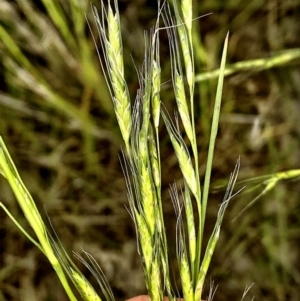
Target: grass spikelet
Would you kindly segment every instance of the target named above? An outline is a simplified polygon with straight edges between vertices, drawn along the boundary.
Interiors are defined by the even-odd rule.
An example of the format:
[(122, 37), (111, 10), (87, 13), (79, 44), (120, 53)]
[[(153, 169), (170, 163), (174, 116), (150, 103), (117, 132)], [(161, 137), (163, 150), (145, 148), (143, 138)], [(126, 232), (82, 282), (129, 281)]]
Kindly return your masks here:
[(194, 301), (193, 285), (192, 284), (191, 273), (188, 261), (187, 255), (184, 251), (179, 258), (179, 265), (180, 275), (183, 292), (184, 300), (190, 301)]
[[(52, 225), (52, 224), (49, 218), (50, 225), (53, 232), (48, 231), (51, 245), (55, 253), (57, 259), (67, 275), (74, 285), (84, 301), (101, 301), (101, 299), (93, 287), (86, 278), (80, 271), (65, 250)], [(89, 261), (88, 263), (79, 253), (73, 252), (76, 258), (80, 260), (88, 269), (93, 275), (97, 281), (101, 290), (107, 301), (114, 301), (114, 297), (105, 277), (101, 269), (93, 257), (87, 252), (83, 251)]]
[(196, 235), (195, 222), (193, 209), (191, 197), (189, 189), (187, 186), (187, 183), (185, 183), (184, 194), (184, 209), (185, 207), (188, 234), (189, 248), (192, 271), (192, 275), (194, 275), (194, 270), (193, 270), (196, 257)]
[(181, 171), (187, 184), (196, 198), (197, 197), (199, 196), (197, 185), (197, 182), (194, 169), (192, 165), (192, 162), (190, 156), (188, 152), (185, 144), (183, 140), (180, 136), (178, 132), (168, 119), (164, 113), (162, 115), (166, 125), (167, 129), (177, 157)]
[(178, 107), (178, 109), (181, 119), (183, 125), (187, 135), (192, 144), (194, 139), (194, 138), (192, 126), (188, 109), (186, 97), (184, 89), (184, 85), (182, 76), (177, 72), (175, 73), (174, 86), (175, 95)]
[(184, 300), (189, 300), (193, 301), (193, 273), (191, 270), (191, 265), (188, 258), (187, 253), (187, 247), (186, 243), (184, 226), (183, 222), (182, 209), (183, 205), (181, 204), (179, 199), (178, 190), (175, 183), (170, 187), (170, 191), (171, 199), (173, 204), (177, 219), (176, 226), (176, 252), (179, 270)]
[(160, 95), (161, 75), (161, 70), (158, 62), (154, 60), (153, 62), (152, 79), (152, 97), (151, 95), (152, 103), (152, 114), (155, 128), (158, 128), (159, 124), (160, 116)]
[(161, 277), (161, 269), (160, 258), (158, 250), (157, 251), (158, 254), (155, 257), (152, 264), (151, 271), (151, 296), (151, 300), (163, 300), (163, 293)]
[(175, 13), (177, 28), (178, 35), (185, 67), (186, 73), (187, 82), (189, 87), (190, 93), (190, 98), (192, 102), (194, 90), (195, 81), (194, 60), (192, 44), (192, 8), (187, 6), (191, 4), (192, 0), (183, 0), (181, 3), (181, 10), (183, 17), (181, 19), (180, 13), (177, 2), (173, 0), (173, 5)]
[[(102, 47), (103, 48), (104, 60), (102, 61), (99, 53), (99, 57), (103, 70), (107, 72), (105, 75), (106, 80), (109, 87), (114, 106), (115, 111), (121, 134), (127, 148), (128, 149), (131, 127), (131, 109), (130, 98), (126, 82), (124, 76), (124, 71), (123, 52), (121, 36), (120, 23), (117, 3), (115, 0), (115, 12), (114, 14), (110, 2), (108, 6), (108, 12), (104, 9), (104, 5), (102, 2), (102, 12), (101, 19), (95, 7), (93, 7), (93, 11)], [(108, 28), (108, 32), (106, 35), (106, 24)]]
[(154, 138), (154, 135), (152, 127), (150, 127), (149, 131), (148, 142), (149, 146), (149, 150), (151, 165), (152, 172), (154, 183), (157, 189), (159, 189), (161, 185), (160, 166), (159, 158), (158, 157), (158, 153), (156, 145), (156, 142)]
[(187, 80), (190, 90), (190, 95), (193, 95), (194, 85), (195, 79), (195, 75), (193, 62), (192, 49), (191, 51), (188, 35), (184, 27), (180, 26), (178, 26), (178, 33), (180, 42), (182, 49), (183, 56), (186, 72), (186, 76)]
[(109, 2), (107, 20), (108, 30), (108, 34), (109, 48), (108, 57), (111, 67), (112, 65), (111, 75), (120, 74), (124, 79), (124, 70), (123, 55), (120, 24), (119, 15), (117, 11), (114, 15), (111, 6)]
[(172, 68), (172, 79), (174, 90), (175, 97), (178, 109), (181, 119), (183, 125), (187, 136), (193, 145), (194, 143), (194, 133), (187, 102), (186, 92), (184, 86), (183, 73), (181, 64), (180, 53), (180, 48), (178, 42), (176, 31), (174, 27), (173, 21), (171, 17), (164, 17), (164, 21), (168, 27), (167, 28), (167, 32), (168, 34), (170, 51)]
[(80, 274), (71, 268), (70, 267), (71, 275), (71, 276), (82, 297), (84, 301), (101, 301), (100, 297), (98, 295), (94, 289), (86, 279), (80, 272)]
[(155, 203), (155, 195), (153, 187), (153, 183), (151, 182), (151, 178), (149, 177), (150, 167), (142, 166), (141, 175), (141, 196), (143, 200), (143, 208), (148, 227), (151, 234), (152, 235), (154, 234), (155, 222), (155, 210), (156, 212)]
[[(72, 253), (88, 268), (88, 269), (93, 275), (97, 281), (101, 290), (101, 291), (104, 296), (106, 301), (115, 301), (115, 299), (113, 293), (105, 276), (102, 270), (92, 255), (87, 252), (83, 250), (85, 256), (87, 257), (88, 261), (83, 258), (79, 253), (75, 252)], [(93, 288), (88, 282), (88, 286), (89, 285), (91, 290), (93, 290)]]
[(136, 225), (138, 230), (138, 237), (140, 241), (141, 250), (143, 255), (143, 262), (144, 262), (147, 273), (150, 271), (153, 258), (153, 244), (151, 235), (147, 225), (143, 217), (141, 217), (136, 211), (135, 216)]
[(193, 1), (191, 0), (182, 0), (181, 3), (181, 7), (183, 18), (184, 23), (187, 29), (187, 31), (189, 34), (189, 40), (191, 41), (192, 22), (192, 11)]

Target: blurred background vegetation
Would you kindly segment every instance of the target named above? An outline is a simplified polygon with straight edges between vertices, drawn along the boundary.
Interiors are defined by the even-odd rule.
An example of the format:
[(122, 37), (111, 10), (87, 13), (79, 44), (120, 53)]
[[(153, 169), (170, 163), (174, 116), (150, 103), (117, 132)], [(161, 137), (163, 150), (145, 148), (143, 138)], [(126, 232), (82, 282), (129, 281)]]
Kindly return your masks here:
[[(137, 251), (134, 225), (126, 209), (126, 189), (119, 160), (122, 143), (107, 88), (102, 73), (86, 18), (95, 32), (89, 0), (1, 0), (0, 5), (0, 132), (24, 181), (46, 219), (48, 214), (55, 229), (69, 254), (83, 248), (94, 256), (104, 271), (117, 299), (121, 300), (145, 292), (143, 275)], [(237, 158), (241, 156), (241, 169), (239, 179), (248, 179), (276, 172), (300, 168), (300, 38), (300, 0), (203, 0), (194, 3), (195, 16), (214, 13), (194, 22), (195, 54), (199, 82), (195, 103), (200, 150), (199, 161), (204, 172), (210, 122), (216, 84), (215, 78), (205, 79), (205, 74), (218, 68), (226, 32), (230, 30), (228, 65), (236, 66), (226, 78), (221, 119), (213, 170), (213, 186), (223, 184), (233, 169)], [(264, 188), (263, 180), (257, 181), (262, 185), (255, 189), (255, 182), (249, 182), (244, 190), (229, 206), (218, 246), (208, 275), (218, 287), (215, 296), (216, 301), (240, 300), (246, 287), (254, 283), (246, 298), (250, 301), (253, 296), (258, 300), (299, 300), (300, 274), (300, 181), (283, 181), (236, 219), (232, 221)], [(0, 210), (0, 300), (67, 300), (59, 281), (47, 260), (19, 231), (4, 212)], [(138, 84), (135, 67), (142, 63), (144, 54), (144, 32), (154, 24), (157, 12), (156, 0), (119, 0), (123, 34), (126, 75), (133, 100)], [(161, 142), (166, 224), (169, 232), (171, 256), (175, 249), (174, 214), (168, 192), (168, 184), (181, 178), (163, 125)], [(161, 32), (161, 51), (164, 82), (162, 100), (173, 115), (174, 101), (170, 84), (170, 64), (166, 34)], [(0, 178), (1, 200), (26, 228), (26, 222), (5, 180)], [(208, 224), (205, 233), (210, 234), (224, 191), (213, 189), (208, 207)], [(93, 284), (91, 275), (78, 263)], [(233, 65), (244, 60), (248, 64)], [(211, 286), (208, 278), (206, 291)], [(100, 1), (91, 1), (99, 7)]]

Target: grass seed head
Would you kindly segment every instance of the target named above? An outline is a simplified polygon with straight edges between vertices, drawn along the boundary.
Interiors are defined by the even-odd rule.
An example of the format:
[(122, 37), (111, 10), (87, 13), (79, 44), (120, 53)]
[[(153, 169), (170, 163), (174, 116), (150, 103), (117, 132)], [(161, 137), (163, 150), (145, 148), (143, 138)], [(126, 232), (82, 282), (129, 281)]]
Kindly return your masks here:
[(112, 49), (115, 56), (113, 61), (117, 68), (120, 73), (121, 76), (124, 76), (123, 52), (121, 36), (121, 32), (118, 11), (114, 14), (110, 4), (109, 3), (108, 12), (107, 22), (108, 26), (108, 39), (111, 45), (112, 45)]
[(182, 0), (181, 4), (181, 8), (183, 17), (183, 21), (186, 27), (188, 32), (191, 32), (192, 26), (192, 7), (193, 5), (192, 0)]
[(176, 140), (174, 135), (172, 133), (171, 135), (171, 139), (179, 164), (181, 171), (186, 182), (189, 187), (194, 195), (197, 196), (198, 193), (197, 182), (194, 169), (192, 163), (191, 159), (189, 155), (185, 146), (184, 144), (183, 146), (183, 141), (181, 141), (181, 143)]
[(98, 14), (95, 11), (94, 14), (101, 40), (101, 44), (103, 49), (104, 58), (103, 63), (101, 60), (101, 65), (106, 67), (106, 74), (105, 74), (107, 83), (110, 88), (111, 95), (113, 100), (114, 108), (118, 123), (120, 128), (121, 134), (126, 146), (128, 146), (130, 137), (131, 127), (131, 105), (129, 93), (124, 74), (124, 69), (123, 50), (120, 27), (119, 12), (117, 6), (117, 2), (115, 2), (115, 14), (109, 2), (108, 11), (107, 13), (103, 6), (102, 11), (102, 18), (107, 20), (108, 33), (106, 30), (105, 25), (105, 20), (101, 20)]
[(183, 56), (186, 72), (186, 74), (187, 82), (190, 88), (190, 90), (193, 90), (195, 77), (194, 66), (193, 58), (192, 53), (189, 37), (185, 27), (183, 25), (177, 27), (178, 31), (179, 38)]
[(192, 144), (194, 140), (193, 135), (193, 131), (190, 116), (185, 92), (183, 79), (181, 75), (176, 71), (175, 72), (174, 87), (175, 95), (178, 107), (178, 110), (185, 130), (188, 137), (191, 142)]
[(185, 191), (184, 200), (186, 216), (187, 228), (189, 245), (190, 259), (192, 265), (194, 263), (196, 256), (196, 237), (195, 222), (193, 209), (192, 202), (190, 195), (189, 189), (185, 183)]
[(160, 167), (159, 162), (158, 153), (156, 145), (156, 142), (154, 138), (154, 134), (151, 126), (150, 129), (148, 139), (149, 149), (151, 166), (152, 174), (155, 186), (158, 188), (161, 186), (161, 182)]
[(136, 212), (135, 218), (136, 218), (137, 227), (139, 234), (138, 232), (138, 236), (140, 243), (142, 254), (143, 261), (145, 265), (146, 271), (149, 272), (151, 267), (153, 255), (152, 253), (153, 249), (152, 242), (152, 238), (150, 234), (150, 232), (146, 223), (144, 219), (140, 214)]
[(191, 275), (188, 260), (185, 252), (181, 255), (179, 264), (180, 266), (180, 271), (181, 281), (184, 299), (186, 301), (194, 301), (193, 294), (193, 289)]
[(159, 256), (155, 256), (155, 257), (152, 264), (151, 273), (151, 300), (163, 301), (163, 292), (161, 280), (161, 274), (160, 267)]
[(155, 205), (155, 195), (153, 187), (153, 182), (152, 184), (150, 165), (149, 167), (143, 166), (141, 172), (141, 192), (143, 209), (145, 214), (145, 219), (148, 225), (151, 235), (154, 235), (155, 229), (156, 218), (155, 211), (156, 210)]
[(94, 289), (91, 285), (82, 274), (80, 274), (76, 271), (74, 269), (70, 268), (71, 272), (71, 276), (73, 281), (81, 295), (84, 300), (85, 301), (102, 301)]
[(159, 124), (160, 116), (160, 95), (161, 75), (161, 70), (159, 65), (154, 59), (153, 63), (152, 78), (152, 113), (155, 127), (158, 128)]

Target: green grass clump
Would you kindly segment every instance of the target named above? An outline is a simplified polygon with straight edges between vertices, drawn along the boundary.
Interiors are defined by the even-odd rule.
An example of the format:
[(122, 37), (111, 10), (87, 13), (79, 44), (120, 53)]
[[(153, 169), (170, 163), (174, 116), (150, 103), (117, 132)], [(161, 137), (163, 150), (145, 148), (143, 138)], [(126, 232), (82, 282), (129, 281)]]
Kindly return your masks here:
[[(109, 2), (107, 11), (102, 4), (101, 15), (93, 8), (104, 58), (101, 64), (105, 72), (120, 130), (125, 144), (124, 161), (124, 171), (127, 184), (131, 215), (136, 225), (139, 250), (142, 260), (148, 292), (152, 300), (163, 300), (165, 292), (172, 301), (175, 297), (175, 291), (171, 285), (168, 251), (161, 193), (161, 166), (159, 144), (159, 129), (160, 113), (163, 117), (184, 179), (183, 198), (179, 197), (176, 186), (172, 187), (172, 199), (178, 218), (177, 239), (177, 256), (184, 299), (188, 301), (200, 300), (202, 294), (205, 278), (219, 235), (221, 222), (227, 205), (232, 195), (233, 186), (237, 176), (238, 166), (234, 173), (219, 213), (215, 227), (202, 258), (203, 236), (213, 154), (218, 126), (228, 35), (225, 44), (222, 59), (213, 118), (209, 152), (203, 194), (200, 182), (197, 144), (194, 120), (194, 96), (195, 78), (192, 33), (192, 3), (184, 0), (179, 7), (174, 1), (175, 19), (170, 14), (170, 7), (160, 7), (157, 22), (151, 33), (145, 37), (146, 43), (145, 55), (143, 68), (138, 73), (140, 85), (133, 107), (132, 106), (124, 74), (123, 52), (118, 8), (116, 0), (113, 8)], [(64, 278), (63, 267), (84, 300), (101, 300), (78, 269), (74, 269), (72, 261), (60, 248), (53, 238), (49, 240), (49, 235), (30, 195), (21, 181), (16, 171), (2, 140), (2, 149), (1, 163), (3, 174), (8, 180), (14, 191), (26, 218), (37, 235), (38, 242), (31, 238), (17, 222), (18, 227), (39, 247), (52, 264), (64, 285), (71, 300), (76, 300)], [(172, 77), (179, 114), (192, 152), (191, 156), (179, 128), (173, 124), (166, 111), (161, 112), (160, 97), (160, 79), (159, 34), (161, 30), (168, 30), (172, 61)], [(196, 225), (193, 211), (193, 198), (196, 203), (199, 221)], [(187, 223), (188, 239), (185, 239), (183, 220)], [(165, 23), (165, 28), (160, 27), (161, 14)], [(182, 218), (182, 205), (186, 212), (186, 219)], [(183, 57), (185, 72), (181, 66), (181, 57)], [(184, 78), (187, 79), (188, 89), (185, 88)], [(49, 11), (54, 13), (55, 9), (48, 6)], [(53, 18), (58, 22), (63, 20)]]
[[(109, 4), (107, 11), (102, 7), (101, 17), (94, 11), (104, 57), (102, 65), (107, 71), (106, 79), (110, 87), (111, 96), (114, 101), (115, 111), (126, 148), (126, 154), (124, 170), (129, 191), (129, 198), (131, 215), (136, 225), (140, 252), (142, 259), (148, 292), (152, 300), (162, 300), (164, 295), (164, 286), (170, 299), (174, 299), (174, 291), (171, 286), (168, 252), (162, 208), (161, 185), (161, 169), (158, 128), (160, 111), (159, 98), (160, 84), (159, 35), (160, 31), (159, 20), (161, 13), (165, 24), (165, 29), (168, 33), (171, 52), (173, 87), (179, 113), (193, 156), (190, 155), (186, 143), (182, 137), (183, 133), (175, 126), (163, 109), (162, 113), (184, 180), (184, 197), (181, 202), (175, 187), (172, 195), (178, 218), (177, 247), (177, 256), (184, 299), (189, 301), (197, 300), (201, 298), (205, 278), (209, 265), (219, 234), (221, 221), (228, 202), (232, 194), (232, 187), (236, 179), (237, 170), (230, 184), (228, 193), (221, 208), (216, 225), (202, 259), (201, 257), (203, 236), (213, 154), (218, 125), (228, 36), (225, 43), (222, 59), (213, 118), (209, 152), (203, 194), (200, 183), (197, 144), (194, 120), (194, 96), (195, 78), (192, 33), (192, 4), (188, 1), (183, 1), (179, 7), (174, 1), (175, 18), (170, 16), (168, 7), (159, 8), (158, 20), (152, 34), (145, 36), (146, 48), (143, 68), (138, 73), (140, 85), (132, 110), (130, 106), (130, 101), (125, 83), (120, 32), (119, 14), (116, 1), (114, 10)], [(186, 209), (186, 220), (189, 239), (185, 239), (181, 214), (181, 205)], [(199, 221), (197, 226), (194, 217), (192, 200), (195, 199)], [(184, 71), (181, 65), (181, 57), (184, 61)], [(188, 87), (186, 92), (184, 77), (186, 79)]]
[[(45, 100), (43, 108), (50, 112), (56, 111), (64, 117), (60, 120), (53, 122), (56, 142), (60, 141), (61, 129), (66, 128), (81, 139), (82, 152), (75, 159), (76, 163), (83, 157), (85, 163), (78, 174), (61, 168), (61, 156), (67, 148), (73, 149), (74, 141), (67, 140), (47, 157), (36, 161), (56, 169), (64, 186), (66, 173), (84, 182), (84, 175), (90, 176), (85, 181), (105, 174), (105, 170), (95, 172), (98, 147), (102, 147), (102, 142), (97, 144), (97, 139), (118, 140), (100, 127), (101, 118), (97, 119), (97, 113), (90, 114), (96, 106), (92, 104), (98, 101), (97, 111), (104, 115), (106, 120), (101, 126), (108, 127), (114, 111), (124, 145), (122, 165), (128, 191), (129, 211), (135, 226), (140, 254), (148, 293), (152, 300), (162, 300), (165, 294), (172, 300), (180, 295), (187, 301), (197, 301), (202, 297), (206, 278), (220, 234), (221, 224), (229, 202), (234, 195), (233, 191), (240, 165), (239, 159), (230, 178), (223, 201), (219, 207), (215, 224), (211, 227), (211, 213), (214, 206), (209, 206), (210, 181), (214, 172), (213, 161), (218, 130), (224, 77), (250, 71), (254, 73), (285, 65), (299, 58), (299, 49), (289, 49), (266, 58), (238, 62), (225, 67), (225, 61), (228, 45), (228, 35), (225, 40), (220, 69), (196, 74), (197, 68), (208, 55), (202, 46), (193, 17), (199, 12), (192, 12), (192, 1), (175, 1), (169, 6), (165, 3), (158, 3), (158, 16), (154, 26), (144, 37), (145, 47), (143, 63), (137, 70), (139, 85), (134, 102), (130, 94), (132, 90), (126, 80), (128, 62), (125, 61), (118, 1), (109, 2), (107, 8), (102, 2), (100, 12), (92, 5), (92, 10), (98, 32), (93, 38), (97, 45), (103, 75), (96, 71), (94, 49), (85, 33), (85, 20), (83, 12), (87, 7), (87, 1), (70, 1), (70, 14), (66, 14), (66, 8), (58, 1), (42, 1), (53, 28), (38, 14), (30, 1), (18, 0), (19, 5), (32, 22), (32, 27), (37, 36), (42, 34), (41, 28), (51, 33), (52, 38), (46, 61), (49, 72), (42, 66), (36, 67), (26, 55), (19, 43), (29, 31), (27, 27), (4, 20), (0, 27), (1, 54), (4, 48), (9, 54), (3, 62), (6, 71), (6, 78), (10, 80), (12, 94), (36, 95), (33, 106), (40, 108), (40, 98)], [(18, 201), (26, 219), (36, 235), (35, 239), (4, 203), (0, 203), (3, 209), (28, 239), (36, 245), (49, 260), (63, 285), (70, 300), (78, 300), (67, 280), (71, 281), (83, 300), (101, 300), (103, 293), (105, 299), (110, 300), (114, 298), (101, 269), (89, 253), (84, 252), (88, 261), (76, 253), (76, 257), (85, 265), (96, 279), (102, 291), (99, 295), (65, 251), (57, 236), (47, 230), (37, 207), (19, 175), (2, 139), (0, 143), (0, 171), (8, 181)], [(298, 179), (299, 169), (277, 173), (273, 165), (270, 171), (271, 175), (240, 182), (241, 187), (245, 184), (263, 186), (263, 191), (246, 205), (239, 202), (232, 211), (234, 222), (242, 220), (224, 248), (224, 253), (240, 254), (249, 247), (250, 240), (239, 242), (242, 232), (253, 235), (254, 231), (251, 225), (251, 218), (245, 210), (258, 205), (260, 198), (272, 189), (290, 179)], [(281, 209), (277, 216), (279, 230), (279, 249), (271, 233), (275, 231), (267, 220), (263, 221), (263, 244), (272, 261), (270, 265), (274, 283), (278, 284), (276, 294), (282, 296), (277, 265), (284, 266), (283, 279), (288, 279), (289, 260), (276, 254), (278, 248), (283, 255), (288, 249), (287, 223), (288, 209), (281, 204), (277, 204)], [(170, 245), (166, 232), (168, 223), (165, 214), (167, 203), (163, 193), (165, 181), (162, 177), (165, 164), (162, 153), (165, 145), (164, 129), (167, 134), (174, 152), (169, 161), (177, 160), (183, 181), (171, 185), (170, 194), (176, 214), (176, 245)], [(47, 119), (42, 111), (31, 109), (11, 96), (8, 103), (19, 112), (33, 116), (43, 122)], [(162, 41), (168, 37), (171, 73), (166, 78), (171, 78), (173, 93), (164, 93), (171, 85), (165, 82), (165, 58), (161, 59)], [(25, 140), (37, 141), (32, 124), (24, 127), (14, 119), (13, 129), (24, 133)], [(53, 50), (77, 79), (62, 76), (58, 64), (53, 58)], [(216, 92), (205, 81), (218, 78), (214, 107), (206, 96), (198, 103), (199, 93), (203, 96)], [(83, 90), (79, 103), (74, 102), (79, 90), (72, 88), (60, 91), (64, 80), (70, 80), (73, 88), (79, 83)], [(170, 98), (165, 94), (174, 95), (176, 107), (175, 119), (171, 115), (168, 102)], [(224, 105), (230, 120), (233, 116), (230, 101)], [(9, 34), (10, 26), (15, 26), (20, 41)], [(174, 269), (170, 249), (175, 249), (177, 265)], [(268, 143), (269, 151), (277, 158), (275, 145)], [(203, 144), (209, 146), (207, 151), (198, 146), (201, 139), (207, 139)], [(173, 282), (173, 270), (178, 271), (178, 284)], [(112, 101), (112, 106), (109, 99), (104, 79), (105, 78)], [(265, 142), (268, 133), (260, 138)], [(231, 144), (223, 154), (235, 146)], [(50, 147), (56, 144), (50, 138)], [(217, 157), (218, 162), (222, 161), (222, 155)], [(213, 190), (217, 191), (219, 187), (213, 185)], [(87, 185), (92, 190), (99, 192), (95, 188)], [(53, 74), (58, 74), (54, 81)], [(199, 92), (197, 84), (201, 83)], [(32, 39), (34, 35), (26, 35)]]

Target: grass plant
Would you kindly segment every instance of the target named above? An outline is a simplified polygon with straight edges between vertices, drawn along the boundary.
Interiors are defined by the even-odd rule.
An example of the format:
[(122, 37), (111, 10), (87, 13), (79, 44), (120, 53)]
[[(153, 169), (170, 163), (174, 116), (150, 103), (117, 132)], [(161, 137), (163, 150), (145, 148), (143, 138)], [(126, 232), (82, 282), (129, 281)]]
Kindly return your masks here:
[[(197, 12), (192, 11), (192, 2), (188, 0), (174, 1), (169, 5), (158, 1), (158, 14), (154, 27), (143, 36), (145, 46), (143, 64), (137, 71), (139, 86), (134, 101), (131, 95), (126, 72), (118, 1), (110, 1), (107, 5), (102, 2), (100, 12), (92, 5), (92, 10), (98, 33), (94, 38), (103, 73), (96, 71), (93, 47), (85, 34), (85, 20), (83, 12), (88, 8), (88, 1), (69, 1), (69, 14), (61, 1), (42, 1), (50, 22), (45, 22), (31, 1), (17, 0), (19, 6), (31, 25), (24, 24), (18, 19), (14, 22), (4, 18), (0, 26), (0, 55), (5, 50), (8, 54), (3, 61), (13, 94), (19, 97), (0, 94), (1, 100), (7, 99), (7, 106), (20, 113), (48, 122), (44, 112), (31, 109), (19, 99), (24, 94), (37, 96), (31, 107), (40, 106), (40, 99), (44, 100), (43, 109), (57, 112), (65, 118), (53, 126), (57, 132), (64, 127), (67, 119), (70, 132), (82, 135), (83, 156), (88, 177), (104, 175), (99, 170), (95, 171), (97, 139), (117, 140), (103, 128), (113, 126), (112, 117), (114, 112), (124, 145), (121, 161), (128, 191), (129, 213), (134, 223), (148, 293), (153, 301), (162, 301), (165, 294), (173, 301), (180, 295), (187, 301), (201, 300), (208, 270), (220, 235), (221, 224), (228, 204), (234, 194), (233, 189), (240, 166), (239, 159), (230, 178), (211, 233), (206, 222), (211, 209), (209, 196), (215, 146), (218, 129), (224, 77), (245, 72), (257, 73), (294, 62), (300, 57), (298, 48), (280, 51), (267, 58), (241, 61), (225, 66), (225, 61), (228, 45), (228, 34), (225, 40), (220, 68), (198, 74), (195, 66), (208, 60), (208, 55), (195, 32)], [(29, 233), (9, 206), (1, 202), (0, 206), (28, 239), (46, 256), (57, 274), (70, 300), (78, 300), (77, 293), (72, 291), (74, 285), (83, 300), (102, 300), (102, 294), (107, 301), (115, 299), (102, 271), (93, 257), (84, 251), (85, 259), (75, 252), (75, 257), (85, 265), (98, 282), (101, 294), (96, 291), (66, 252), (56, 234), (45, 226), (35, 203), (21, 179), (2, 138), (0, 142), (0, 171), (8, 181), (24, 214), (36, 237)], [(180, 283), (179, 290), (172, 280), (174, 267), (170, 255), (170, 247), (166, 233), (167, 224), (164, 212), (167, 201), (164, 197), (162, 176), (165, 164), (161, 155), (162, 140), (161, 131), (166, 128), (183, 180), (170, 185), (170, 195), (176, 215), (176, 252)], [(239, 239), (251, 226), (246, 209), (257, 205), (260, 198), (286, 180), (299, 178), (299, 169), (276, 173), (273, 168), (271, 175), (240, 181), (239, 185), (253, 185), (262, 191), (233, 217), (242, 221), (224, 249), (224, 255), (232, 247), (234, 256), (242, 249), (250, 248), (251, 237), (245, 242), (239, 243)], [(283, 278), (287, 286), (290, 262), (276, 254), (288, 250), (287, 208), (278, 203), (281, 209), (277, 216), (279, 231), (279, 248), (272, 236), (272, 222), (263, 221), (263, 244), (271, 261), (267, 270), (271, 272), (277, 295), (283, 297), (280, 287), (281, 274), (277, 269), (278, 264), (284, 267)], [(166, 32), (170, 53), (171, 79), (177, 111), (174, 118), (167, 108), (164, 91), (172, 86), (164, 81), (164, 62), (161, 58), (161, 38)], [(45, 61), (51, 72), (31, 62), (20, 42), (28, 38), (38, 54), (42, 52), (38, 43), (34, 43), (44, 32), (49, 32), (48, 49)], [(218, 78), (214, 107), (204, 98), (201, 102), (201, 117), (199, 121), (197, 83)], [(74, 100), (79, 92), (75, 89), (63, 90), (65, 76), (58, 67), (53, 55), (53, 50), (75, 78), (71, 79), (72, 87), (80, 84), (83, 91), (78, 104)], [(91, 112), (95, 107), (92, 103), (93, 97), (99, 105), (98, 110), (107, 115), (110, 121), (101, 124)], [(15, 122), (13, 126), (16, 132), (21, 128), (24, 135), (29, 141), (37, 140), (30, 124), (25, 128)], [(199, 124), (204, 128), (203, 138), (210, 137), (204, 144), (209, 145), (205, 162), (199, 144)], [(40, 161), (60, 170), (60, 148), (48, 160)], [(0, 11), (10, 10), (15, 14), (15, 7), (4, 1), (0, 6)], [(10, 27), (17, 33), (17, 39), (10, 34)], [(78, 173), (70, 172), (72, 178), (81, 177)], [(225, 188), (213, 186), (213, 191)], [(285, 194), (276, 193), (277, 198)], [(208, 118), (213, 110), (212, 120)], [(87, 17), (93, 30), (92, 21)], [(201, 95), (207, 96), (208, 90)]]
[[(174, 290), (171, 285), (168, 252), (163, 213), (163, 207), (161, 193), (161, 167), (159, 146), (160, 90), (159, 30), (168, 30), (172, 60), (172, 76), (175, 96), (181, 121), (192, 149), (192, 156), (190, 155), (186, 144), (178, 127), (174, 125), (166, 112), (162, 113), (184, 180), (183, 198), (179, 197), (176, 186), (172, 188), (172, 200), (177, 213), (178, 224), (177, 235), (177, 256), (184, 299), (188, 301), (200, 300), (202, 294), (205, 278), (218, 237), (225, 209), (232, 195), (233, 187), (237, 176), (238, 166), (233, 174), (225, 197), (220, 209), (215, 227), (203, 256), (201, 257), (203, 236), (214, 147), (218, 127), (228, 36), (225, 42), (216, 97), (203, 193), (200, 184), (197, 143), (194, 120), (194, 94), (195, 78), (192, 33), (192, 3), (185, 0), (179, 5), (174, 1), (175, 18), (171, 17), (170, 8), (166, 3), (161, 8), (159, 3), (159, 13), (156, 25), (151, 33), (145, 36), (145, 56), (143, 68), (138, 72), (140, 87), (132, 108), (124, 73), (123, 53), (117, 0), (113, 6), (109, 2), (107, 10), (102, 3), (101, 15), (93, 8), (104, 58), (101, 62), (113, 101), (119, 127), (125, 144), (124, 169), (127, 184), (131, 215), (136, 226), (139, 250), (143, 264), (146, 283), (151, 300), (163, 300), (165, 287), (170, 300), (175, 299)], [(19, 177), (3, 141), (1, 139), (1, 163), (2, 173), (8, 180), (28, 221), (35, 232), (39, 242), (34, 240), (11, 215), (16, 224), (28, 238), (38, 246), (50, 261), (61, 280), (71, 300), (75, 300), (61, 267), (63, 267), (84, 300), (101, 300), (84, 277), (75, 267), (70, 259), (49, 236), (33, 200)], [(59, 16), (54, 6), (46, 7), (57, 24), (64, 23), (63, 19), (54, 17)], [(188, 240), (185, 237), (181, 208), (185, 208)], [(195, 198), (199, 222), (196, 226), (192, 204)], [(160, 18), (162, 14), (166, 28), (160, 28)], [(181, 66), (181, 55), (183, 57), (185, 72)], [(186, 93), (184, 78), (187, 79), (188, 88)], [(2, 205), (6, 212), (10, 214), (7, 209)], [(66, 30), (64, 36), (69, 36)], [(24, 58), (31, 68), (30, 63)]]

